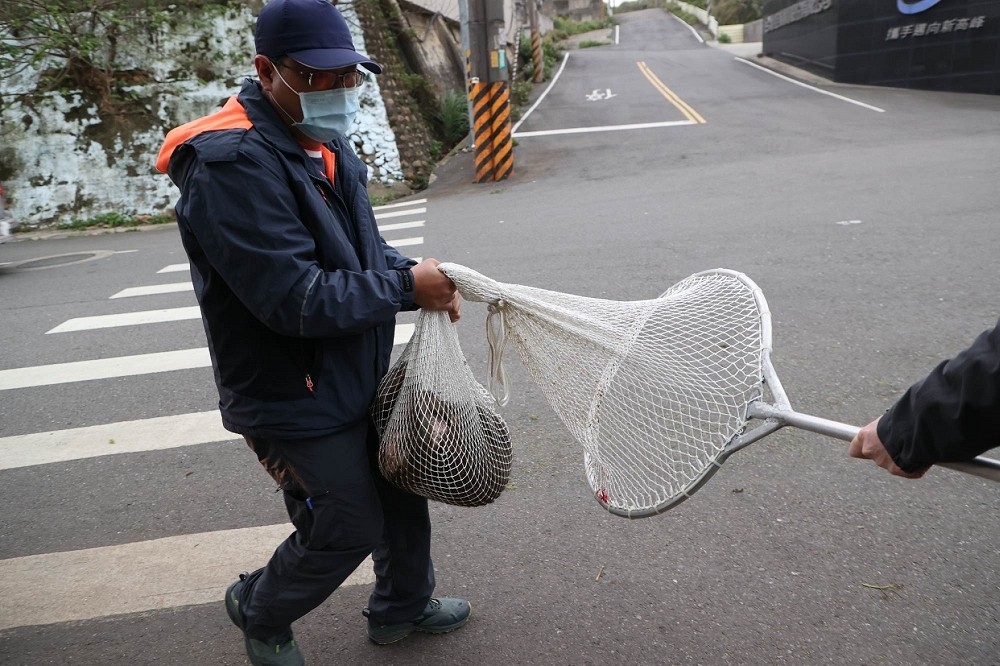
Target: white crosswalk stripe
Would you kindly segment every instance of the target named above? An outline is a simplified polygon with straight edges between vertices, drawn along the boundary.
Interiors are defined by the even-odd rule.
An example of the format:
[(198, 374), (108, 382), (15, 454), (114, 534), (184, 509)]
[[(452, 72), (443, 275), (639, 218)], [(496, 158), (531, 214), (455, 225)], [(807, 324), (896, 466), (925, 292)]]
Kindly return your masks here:
[(426, 208), (416, 208), (418, 209), (384, 212), (376, 215), (376, 220), (379, 221), (384, 219), (393, 218), (426, 213)]
[(419, 221), (406, 222), (381, 225), (378, 227), (380, 232), (384, 233), (390, 231), (394, 231), (412, 228), (424, 227), (425, 222), (424, 220), (417, 220)]
[(427, 203), (428, 199), (424, 198), (411, 200), (377, 206), (373, 208), (377, 219), (382, 211), (400, 208), (409, 208)]
[(425, 238), (421, 237), (413, 237), (411, 238), (397, 239), (392, 243), (394, 247), (399, 247), (419, 245), (423, 244)]
[(241, 437), (223, 428), (218, 410), (119, 422), (76, 428), (4, 437), (0, 438), (0, 469), (7, 469), (60, 462), (83, 458), (181, 447), (237, 439)]
[(132, 376), (138, 374), (147, 374), (197, 368), (211, 366), (208, 348), (196, 348), (164, 352), (159, 352), (118, 357), (0, 370), (0, 390), (8, 390), (65, 383)]
[[(0, 629), (72, 621), (220, 601), (224, 598), (224, 591), (244, 563), (266, 561), (278, 543), (294, 531), (290, 523), (183, 535), (119, 545), (44, 554), (0, 560)], [(370, 557), (358, 567), (344, 585), (360, 585), (375, 581)]]
[(130, 297), (143, 296), (193, 291), (193, 285), (190, 281), (189, 282), (174, 283), (127, 288), (118, 292), (109, 298), (113, 299), (126, 298)]
[[(89, 360), (0, 370), (0, 391), (57, 384), (113, 378), (207, 367), (211, 365), (208, 347)], [(411, 338), (414, 328), (414, 324), (400, 324), (395, 327), (394, 345), (403, 344)]]
[(179, 321), (200, 318), (200, 308), (196, 306), (188, 307), (135, 312), (109, 315), (92, 316), (70, 319), (45, 333), (48, 334), (146, 324)]
[[(97, 618), (220, 601), (235, 572), (266, 561), (276, 544), (293, 530), (291, 524), (281, 524), (188, 534), (122, 544), (0, 559), (0, 630)], [(0, 437), (0, 470), (12, 470), (56, 463), (241, 440), (239, 436), (224, 429), (217, 409), (207, 411), (137, 419)], [(6, 391), (210, 367), (208, 348), (202, 347), (0, 369), (0, 391)], [(57, 336), (69, 336), (77, 332), (201, 319), (198, 306), (190, 305), (184, 307), (141, 309), (125, 313), (81, 316), (69, 319), (45, 332)], [(426, 198), (376, 207), (376, 220), (400, 220), (379, 225), (382, 235), (425, 227)], [(146, 302), (169, 295), (194, 292), (191, 281), (125, 287), (108, 298)], [(369, 557), (343, 585), (370, 584), (374, 579)], [(403, 345), (413, 336), (414, 324), (398, 321), (393, 345)], [(396, 248), (423, 245), (423, 236), (385, 240)], [(166, 265), (155, 274), (186, 273), (189, 269), (187, 262)]]

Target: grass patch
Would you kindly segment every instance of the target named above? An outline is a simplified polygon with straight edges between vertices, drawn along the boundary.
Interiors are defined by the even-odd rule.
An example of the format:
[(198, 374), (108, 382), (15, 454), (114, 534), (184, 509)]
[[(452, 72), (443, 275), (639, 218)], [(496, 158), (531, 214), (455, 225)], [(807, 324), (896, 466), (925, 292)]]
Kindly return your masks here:
[(555, 17), (553, 20), (554, 27), (553, 36), (555, 40), (560, 41), (569, 37), (575, 35), (611, 27), (617, 23), (613, 18), (603, 20), (575, 21), (562, 17)]
[(583, 40), (579, 45), (579, 49), (587, 48), (603, 46), (610, 44), (610, 42), (601, 40)]
[(693, 26), (699, 24), (698, 18), (694, 15), (684, 11), (678, 7), (672, 5), (666, 8), (670, 12), (686, 23)]
[(450, 91), (439, 101), (438, 118), (442, 125), (445, 141), (449, 148), (463, 140), (470, 133), (469, 120), (469, 103), (467, 97), (460, 92)]
[(141, 226), (173, 223), (176, 219), (171, 215), (166, 214), (156, 215), (144, 215), (128, 216), (117, 213), (107, 213), (84, 219), (74, 219), (69, 222), (57, 224), (55, 228), (62, 230), (69, 229), (69, 230), (125, 228), (132, 228)]

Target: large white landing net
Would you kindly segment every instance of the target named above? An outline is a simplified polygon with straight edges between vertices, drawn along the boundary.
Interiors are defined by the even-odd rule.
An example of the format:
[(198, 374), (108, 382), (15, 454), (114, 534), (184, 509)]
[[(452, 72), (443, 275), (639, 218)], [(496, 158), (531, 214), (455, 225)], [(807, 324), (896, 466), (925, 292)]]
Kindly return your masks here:
[(746, 427), (748, 405), (762, 394), (761, 357), (764, 338), (761, 314), (752, 285), (739, 274), (722, 270), (696, 274), (673, 286), (657, 299), (626, 302), (590, 298), (497, 282), (459, 264), (445, 263), (438, 267), (455, 282), (465, 300), (489, 303), (488, 333), (491, 351), (491, 392), (503, 405), (507, 390), (500, 361), (505, 341), (510, 340), (551, 406), (584, 450), (585, 473), (598, 501), (615, 514), (637, 517), (665, 510), (712, 473), (725, 446)]
[(403, 489), (430, 499), (461, 506), (477, 506), (495, 501), (509, 482), (512, 457), (510, 434), (489, 393), (475, 380), (460, 348), (457, 333), (446, 312), (421, 311), (413, 336), (378, 388), (372, 414), (380, 439), (378, 459), (380, 470), (387, 480)]

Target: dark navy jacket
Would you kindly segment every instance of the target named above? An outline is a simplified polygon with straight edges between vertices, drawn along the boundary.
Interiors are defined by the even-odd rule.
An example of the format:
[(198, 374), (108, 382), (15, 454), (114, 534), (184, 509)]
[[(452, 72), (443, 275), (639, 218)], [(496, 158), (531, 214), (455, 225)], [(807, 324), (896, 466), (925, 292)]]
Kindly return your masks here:
[(335, 155), (335, 186), (310, 160), (264, 96), (258, 82), (246, 80), (240, 93), (221, 112), (171, 131), (157, 164), (182, 191), (176, 210), (181, 239), (190, 261), (194, 288), (200, 304), (219, 393), (223, 423), (230, 431), (251, 436), (293, 439), (327, 435), (366, 417), (378, 383), (387, 369), (393, 341), (395, 314), (414, 307), (408, 267), (415, 263), (388, 246), (379, 234), (367, 193), (367, 169), (344, 138), (326, 145)]
[(878, 422), (877, 429), (879, 437), (898, 466), (905, 471), (915, 471), (930, 464), (968, 460), (1000, 444), (1000, 320), (994, 328), (981, 334), (971, 346), (950, 360), (940, 364), (922, 380), (909, 388)]

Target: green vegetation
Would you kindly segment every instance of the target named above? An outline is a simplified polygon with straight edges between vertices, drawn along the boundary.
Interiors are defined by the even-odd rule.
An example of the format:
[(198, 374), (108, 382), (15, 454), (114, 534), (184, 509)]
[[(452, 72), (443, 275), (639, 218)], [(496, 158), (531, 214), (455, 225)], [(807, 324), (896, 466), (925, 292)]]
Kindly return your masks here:
[(533, 83), (529, 80), (520, 80), (512, 82), (510, 89), (511, 120), (515, 122), (521, 118), (530, 101), (530, 96), (533, 89)]
[[(96, 102), (101, 116), (121, 114), (129, 110), (131, 100), (121, 92), (124, 87), (149, 82), (149, 73), (137, 69), (118, 70), (118, 46), (136, 32), (154, 33), (169, 22), (173, 3), (168, 0), (19, 0), (15, 2), (0, 2), (0, 32), (5, 38), (0, 40), (0, 69), (7, 77), (26, 71), (38, 70), (38, 91), (79, 90)], [(188, 0), (187, 5), (235, 5), (237, 0)]]
[(579, 49), (603, 46), (610, 44), (610, 41), (600, 40), (583, 40), (579, 45)]
[[(558, 43), (561, 39), (556, 39), (554, 29), (543, 37), (542, 41), (543, 81), (551, 78), (553, 70), (562, 57), (563, 52)], [(534, 81), (534, 64), (531, 43), (529, 39), (522, 39), (519, 46), (518, 59), (518, 80), (530, 82)]]
[(763, 14), (763, 0), (714, 0), (712, 4), (712, 14), (720, 25), (743, 24), (762, 18)]
[[(726, 25), (747, 23), (762, 18), (763, 14), (763, 0), (712, 0), (710, 12), (720, 25)], [(689, 24), (693, 24), (697, 22), (690, 13), (682, 11), (672, 0), (629, 0), (615, 8), (615, 12), (619, 13), (654, 8), (662, 8), (670, 11)], [(707, 9), (707, 0), (684, 0), (688, 4), (703, 9)]]
[(465, 95), (456, 91), (451, 91), (441, 99), (439, 105), (438, 118), (442, 128), (442, 132), (446, 143), (453, 146), (462, 141), (470, 132), (469, 119), (469, 102)]
[(662, 0), (629, 0), (618, 5), (613, 11), (617, 14), (653, 8), (663, 8), (666, 3)]
[(722, 33), (718, 35), (718, 42), (720, 43), (727, 44), (732, 42), (731, 38), (728, 34)]
[(693, 26), (700, 23), (696, 16), (685, 11), (674, 5), (670, 5), (666, 9), (686, 23)]
[(56, 225), (56, 229), (66, 229), (77, 230), (99, 228), (111, 229), (120, 228), (132, 228), (141, 226), (173, 223), (175, 219), (173, 215), (162, 214), (158, 215), (143, 215), (129, 216), (118, 213), (112, 212), (85, 219), (74, 219), (69, 222)]
[(588, 32), (609, 28), (616, 23), (613, 19), (582, 21), (573, 21), (569, 19), (557, 16), (553, 19), (554, 29), (546, 37), (550, 36), (557, 41), (561, 41), (571, 36)]

